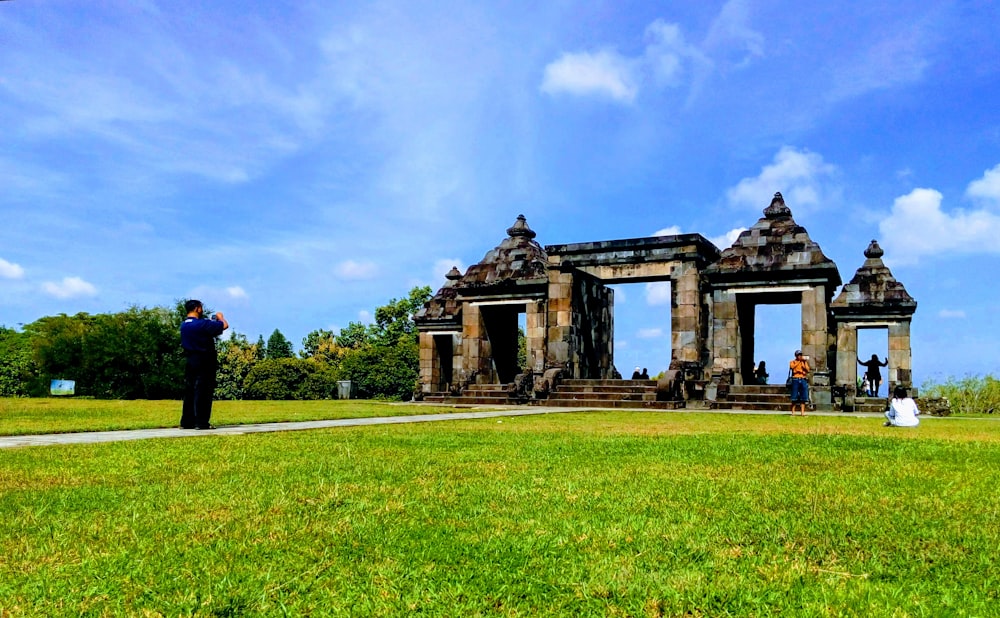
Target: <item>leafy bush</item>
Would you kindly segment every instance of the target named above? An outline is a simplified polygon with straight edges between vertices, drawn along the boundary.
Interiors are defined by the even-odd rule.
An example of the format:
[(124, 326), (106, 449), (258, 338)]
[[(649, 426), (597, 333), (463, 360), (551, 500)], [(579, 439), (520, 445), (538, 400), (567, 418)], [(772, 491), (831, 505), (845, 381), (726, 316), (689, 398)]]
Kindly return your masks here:
[(280, 358), (260, 360), (251, 368), (246, 378), (244, 392), (246, 399), (293, 400), (329, 398), (335, 390), (336, 386), (335, 376), (320, 364), (312, 361), (295, 358)]
[(402, 340), (396, 345), (391, 347), (385, 346), (370, 346), (352, 350), (342, 358), (338, 373), (341, 380), (351, 380), (356, 398), (377, 398), (397, 400), (408, 400), (412, 395), (414, 383), (418, 376), (419, 362), (419, 347), (414, 341)]
[(984, 376), (967, 376), (961, 379), (950, 377), (943, 383), (925, 382), (921, 388), (921, 397), (944, 397), (948, 399), (955, 414), (989, 414), (1000, 413), (1000, 381), (991, 375)]

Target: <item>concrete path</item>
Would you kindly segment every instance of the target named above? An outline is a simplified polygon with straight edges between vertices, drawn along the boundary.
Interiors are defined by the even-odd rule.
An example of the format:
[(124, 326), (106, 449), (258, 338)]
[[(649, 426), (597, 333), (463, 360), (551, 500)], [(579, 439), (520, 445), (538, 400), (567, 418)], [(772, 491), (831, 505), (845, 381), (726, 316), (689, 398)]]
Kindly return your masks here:
[[(499, 408), (492, 405), (488, 410), (468, 411), (420, 415), (341, 419), (222, 426), (213, 430), (198, 430), (167, 428), (85, 432), (14, 436), (0, 436), (0, 449), (33, 446), (100, 443), (160, 438), (185, 438), (224, 435), (242, 435), (256, 433), (318, 429), (337, 427), (414, 423), (537, 415), (559, 413), (624, 411), (647, 412), (662, 412), (668, 414), (701, 413), (746, 415), (773, 415), (788, 416), (788, 411), (711, 410), (691, 409), (669, 410), (611, 410), (606, 408), (515, 406)], [(866, 413), (810, 412), (808, 416), (841, 416), (855, 418), (881, 418), (881, 414)], [(922, 420), (936, 417), (924, 416)]]
[(62, 433), (0, 437), (0, 449), (17, 447), (112, 442), (158, 438), (185, 438), (224, 435), (242, 435), (254, 433), (307, 430), (337, 427), (429, 422), (533, 415), (584, 411), (584, 408), (551, 408), (539, 407), (513, 408), (499, 410), (458, 412), (421, 415), (385, 417), (339, 419), (293, 422), (281, 422), (258, 424), (222, 426), (212, 430), (200, 430), (168, 428)]

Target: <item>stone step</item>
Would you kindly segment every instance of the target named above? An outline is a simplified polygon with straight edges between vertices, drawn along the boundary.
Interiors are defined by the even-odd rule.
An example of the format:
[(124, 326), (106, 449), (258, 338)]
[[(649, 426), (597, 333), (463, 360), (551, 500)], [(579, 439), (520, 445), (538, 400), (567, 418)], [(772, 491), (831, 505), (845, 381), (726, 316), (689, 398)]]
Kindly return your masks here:
[(601, 392), (577, 391), (564, 391), (560, 390), (550, 394), (548, 401), (556, 399), (579, 400), (584, 399), (588, 400), (611, 401), (656, 401), (656, 392)]
[(619, 380), (583, 379), (564, 379), (559, 382), (560, 385), (577, 386), (624, 386), (628, 387), (633, 386), (650, 386), (655, 387), (657, 380), (629, 380), (623, 379)]
[(600, 393), (655, 393), (655, 385), (629, 386), (622, 386), (598, 385), (588, 384), (574, 385), (561, 384), (552, 392), (577, 392)]
[(781, 394), (785, 395), (789, 395), (789, 390), (784, 384), (778, 385), (771, 384), (771, 385), (731, 385), (729, 391), (731, 397), (736, 394), (766, 394), (777, 395)]
[(754, 403), (771, 403), (778, 404), (790, 402), (790, 397), (788, 393), (778, 394), (752, 394), (742, 393), (734, 394), (730, 392), (727, 401)]
[(640, 401), (624, 400), (582, 399), (550, 399), (539, 402), (542, 405), (556, 407), (583, 407), (613, 409), (653, 409), (668, 410), (677, 409), (683, 406), (683, 402), (679, 405), (674, 402)]

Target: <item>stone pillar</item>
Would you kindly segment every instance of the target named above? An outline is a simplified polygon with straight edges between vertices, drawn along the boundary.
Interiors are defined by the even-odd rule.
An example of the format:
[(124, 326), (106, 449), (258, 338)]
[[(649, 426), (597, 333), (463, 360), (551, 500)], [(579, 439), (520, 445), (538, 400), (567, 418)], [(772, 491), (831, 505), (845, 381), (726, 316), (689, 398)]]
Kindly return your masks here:
[(814, 371), (824, 372), (828, 371), (827, 360), (828, 333), (828, 316), (825, 286), (816, 286), (802, 293), (802, 351), (809, 359), (810, 364)]
[(566, 369), (569, 374), (567, 377), (579, 377), (573, 374), (575, 369), (571, 365), (573, 334), (572, 312), (571, 310), (573, 273), (563, 273), (556, 267), (550, 266), (549, 275), (547, 314), (546, 320), (547, 338), (545, 364), (546, 368), (560, 367)]
[(840, 322), (837, 326), (836, 384), (846, 385), (856, 388), (858, 373), (857, 357), (858, 339), (857, 325), (853, 323)]
[(544, 300), (527, 302), (526, 309), (526, 341), (528, 369), (536, 373), (543, 373), (545, 369), (546, 349), (546, 328), (547, 308)]
[(478, 372), (475, 383), (492, 383), (496, 380), (492, 367), (492, 353), (479, 306), (466, 302), (462, 314), (462, 375), (458, 378), (463, 381), (474, 372)]
[(419, 333), (419, 366), (421, 389), (422, 392), (427, 393), (434, 391), (435, 387), (438, 383), (440, 378), (438, 374), (440, 365), (437, 361), (433, 335), (431, 332), (424, 331)]
[(888, 359), (889, 363), (887, 381), (890, 389), (898, 383), (908, 388), (912, 387), (912, 356), (910, 336), (910, 319), (893, 323), (889, 325), (888, 333), (889, 355)]
[(703, 327), (701, 322), (702, 314), (700, 299), (700, 279), (698, 269), (694, 264), (683, 262), (673, 268), (671, 274), (671, 361), (692, 362), (699, 362), (704, 344), (702, 337)]
[(843, 400), (843, 411), (851, 411), (855, 410), (857, 391), (857, 353), (858, 339), (857, 324), (840, 322), (837, 324), (836, 341), (835, 379), (837, 384), (846, 388)]
[(737, 372), (739, 360), (739, 331), (738, 327), (736, 298), (734, 293), (728, 290), (715, 290), (712, 298), (713, 312), (713, 327), (712, 325), (714, 358), (712, 370), (713, 374), (726, 370)]

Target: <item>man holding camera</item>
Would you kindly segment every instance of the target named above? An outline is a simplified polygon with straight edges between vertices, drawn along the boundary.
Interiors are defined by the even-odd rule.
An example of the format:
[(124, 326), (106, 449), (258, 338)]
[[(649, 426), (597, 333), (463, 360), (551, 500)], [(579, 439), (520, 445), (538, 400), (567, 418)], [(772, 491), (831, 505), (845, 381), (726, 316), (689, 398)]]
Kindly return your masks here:
[(180, 424), (181, 428), (205, 430), (215, 428), (210, 422), (218, 362), (215, 345), (215, 340), (229, 325), (222, 312), (216, 312), (212, 319), (205, 318), (202, 302), (198, 300), (188, 300), (185, 304), (186, 317), (180, 326), (181, 344), (187, 361), (185, 372), (185, 393)]

